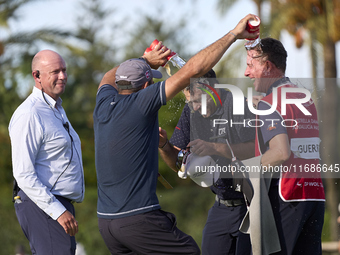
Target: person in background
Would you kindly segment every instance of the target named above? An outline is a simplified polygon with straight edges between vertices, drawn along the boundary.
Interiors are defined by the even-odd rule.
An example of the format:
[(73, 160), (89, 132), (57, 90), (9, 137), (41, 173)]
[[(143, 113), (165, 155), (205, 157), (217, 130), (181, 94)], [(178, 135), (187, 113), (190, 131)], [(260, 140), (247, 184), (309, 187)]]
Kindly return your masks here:
[(62, 105), (61, 96), (65, 90), (67, 79), (66, 64), (62, 57), (56, 52), (49, 50), (42, 50), (35, 55), (32, 61), (32, 73), (35, 83), (33, 91), (28, 97), (15, 111), (10, 121), (9, 128), (9, 134), (11, 138), (13, 173), (19, 191), (15, 197), (15, 210), (20, 226), (30, 243), (30, 247), (33, 254), (75, 254), (76, 247), (75, 236), (78, 231), (78, 223), (75, 218), (75, 211), (72, 202), (83, 202), (85, 189), (80, 140), (67, 117)]
[[(202, 88), (209, 90), (207, 86), (214, 87), (214, 84), (218, 83), (215, 72), (212, 69), (201, 77), (195, 80), (191, 86), (186, 87), (183, 91), (188, 103), (185, 105), (180, 118), (168, 145), (159, 149), (161, 155), (164, 160), (173, 170), (177, 171), (176, 165), (176, 161), (179, 151), (189, 148), (191, 152), (201, 156), (210, 155), (219, 166), (228, 166), (232, 158), (232, 154), (226, 142), (227, 138), (235, 154), (238, 159), (246, 159), (254, 156), (254, 149), (255, 129), (248, 126), (239, 125), (221, 124), (213, 126), (211, 124), (214, 119), (221, 119), (229, 121), (232, 120), (237, 123), (242, 123), (247, 119), (254, 119), (254, 115), (245, 107), (246, 111), (245, 115), (233, 116), (233, 98), (231, 92), (221, 89), (216, 89), (221, 99), (221, 102), (215, 97), (216, 105), (210, 97), (207, 101), (207, 110), (205, 115), (202, 115), (201, 98)], [(225, 173), (210, 188), (213, 193), (216, 194), (215, 203), (209, 211), (207, 221), (203, 230), (202, 245), (202, 253), (215, 255), (232, 254), (251, 254), (250, 236), (239, 231), (240, 224), (247, 210), (246, 202), (242, 193), (234, 190), (231, 172), (229, 174)], [(160, 129), (160, 143), (164, 144), (167, 140), (166, 130)], [(218, 138), (212, 139), (210, 138), (221, 136)], [(246, 107), (246, 99), (244, 101)]]
[(156, 193), (156, 185), (158, 173), (158, 146), (165, 148), (166, 144), (160, 145), (159, 138), (158, 110), (189, 84), (192, 77), (200, 77), (209, 71), (220, 59), (233, 42), (239, 39), (256, 37), (259, 33), (251, 34), (246, 31), (246, 22), (255, 16), (250, 14), (241, 20), (235, 28), (220, 39), (195, 55), (175, 74), (164, 81), (153, 83), (153, 77), (159, 78), (157, 72), (151, 70), (150, 66), (155, 69), (166, 63), (166, 58), (171, 52), (164, 47), (161, 48), (161, 41), (155, 48), (141, 59), (131, 59), (112, 69), (105, 74), (98, 88), (96, 103), (93, 115), (94, 121), (96, 166), (98, 187), (98, 198), (97, 213), (100, 232), (108, 248), (112, 254), (122, 253), (137, 254), (199, 254), (200, 251), (195, 241), (176, 227), (176, 219), (173, 214), (161, 210)]

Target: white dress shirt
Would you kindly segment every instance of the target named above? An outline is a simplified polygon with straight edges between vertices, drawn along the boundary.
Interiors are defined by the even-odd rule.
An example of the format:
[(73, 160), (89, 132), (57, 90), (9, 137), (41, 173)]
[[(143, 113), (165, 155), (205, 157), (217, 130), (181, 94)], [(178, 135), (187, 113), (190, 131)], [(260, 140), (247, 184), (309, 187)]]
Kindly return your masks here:
[[(82, 202), (84, 198), (84, 193), (85, 189), (81, 150), (81, 146), (79, 137), (71, 125), (61, 104), (62, 100), (60, 98), (56, 101), (45, 93), (43, 98), (42, 91), (35, 87), (31, 95), (17, 108), (12, 117), (9, 126), (9, 132), (11, 140), (12, 150), (12, 154), (13, 174), (21, 190), (47, 214), (55, 220), (67, 209), (53, 195), (59, 195), (77, 202)], [(66, 127), (68, 122), (69, 130), (69, 134)]]

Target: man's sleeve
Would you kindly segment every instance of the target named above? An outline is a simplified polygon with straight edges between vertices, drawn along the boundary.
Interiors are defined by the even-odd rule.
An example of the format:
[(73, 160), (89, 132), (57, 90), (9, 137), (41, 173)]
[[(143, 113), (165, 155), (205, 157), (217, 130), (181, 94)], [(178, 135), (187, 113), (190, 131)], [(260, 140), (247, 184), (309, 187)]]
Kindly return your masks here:
[(177, 147), (184, 150), (190, 141), (190, 109), (188, 105), (186, 104), (183, 109), (182, 113), (174, 131), (172, 136), (170, 140), (170, 143)]
[[(286, 129), (281, 123), (283, 119), (281, 115), (276, 111), (269, 115), (261, 115), (259, 116), (260, 120), (262, 120), (261, 124), (264, 123), (261, 127), (261, 131), (264, 143), (268, 146), (269, 141), (275, 136), (279, 134), (287, 134), (287, 130)], [(260, 101), (258, 105), (258, 109), (261, 110), (266, 110), (270, 109), (270, 106), (265, 103)]]
[(111, 95), (109, 94), (116, 93), (117, 95), (118, 91), (115, 88), (108, 84), (105, 84), (99, 88), (96, 95), (97, 97), (97, 101), (102, 99), (102, 98), (107, 96), (108, 94)]
[(163, 80), (162, 82), (158, 82), (147, 87), (146, 88), (139, 91), (131, 94), (131, 98), (133, 98), (139, 107), (139, 111), (143, 114), (145, 115), (154, 114), (158, 114), (158, 110), (159, 110), (161, 106), (166, 105), (165, 87), (165, 83)]

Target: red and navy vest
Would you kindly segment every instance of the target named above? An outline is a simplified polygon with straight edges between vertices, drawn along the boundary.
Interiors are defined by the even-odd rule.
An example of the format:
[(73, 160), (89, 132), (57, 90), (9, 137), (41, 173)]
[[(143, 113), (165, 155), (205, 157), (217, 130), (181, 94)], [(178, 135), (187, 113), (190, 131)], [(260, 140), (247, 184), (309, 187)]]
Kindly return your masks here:
[[(280, 197), (285, 201), (324, 201), (325, 197), (324, 190), (321, 178), (321, 167), (319, 164), (319, 145), (320, 141), (319, 136), (319, 127), (317, 119), (317, 110), (312, 100), (302, 104), (312, 115), (306, 115), (294, 104), (286, 104), (286, 114), (282, 115), (281, 100), (282, 88), (291, 88), (296, 86), (292, 84), (286, 84), (277, 87), (277, 103), (276, 112), (282, 117), (283, 121), (281, 122), (286, 128), (290, 146), (291, 152), (290, 158), (282, 164), (281, 169), (279, 185), (279, 189)], [(265, 152), (266, 147), (263, 143), (260, 132), (260, 127), (256, 127), (255, 153), (257, 157)], [(295, 93), (286, 93), (286, 99), (297, 99), (306, 97), (303, 93), (293, 92)], [(261, 101), (267, 104), (271, 107), (273, 102), (273, 92), (262, 99)]]

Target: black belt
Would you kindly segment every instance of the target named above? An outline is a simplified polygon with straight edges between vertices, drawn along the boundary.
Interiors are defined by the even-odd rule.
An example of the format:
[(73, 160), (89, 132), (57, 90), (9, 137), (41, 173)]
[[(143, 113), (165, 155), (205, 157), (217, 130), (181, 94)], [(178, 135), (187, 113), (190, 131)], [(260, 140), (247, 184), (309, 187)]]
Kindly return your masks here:
[(72, 200), (64, 197), (67, 201), (73, 204), (75, 201)]
[(245, 203), (244, 199), (236, 199), (224, 200), (220, 199), (217, 195), (215, 198), (215, 200), (221, 204), (222, 204), (228, 207), (234, 207), (239, 206), (245, 204)]

